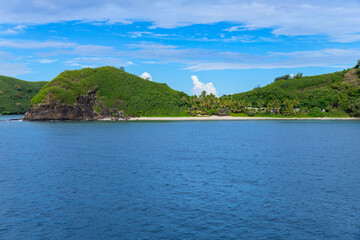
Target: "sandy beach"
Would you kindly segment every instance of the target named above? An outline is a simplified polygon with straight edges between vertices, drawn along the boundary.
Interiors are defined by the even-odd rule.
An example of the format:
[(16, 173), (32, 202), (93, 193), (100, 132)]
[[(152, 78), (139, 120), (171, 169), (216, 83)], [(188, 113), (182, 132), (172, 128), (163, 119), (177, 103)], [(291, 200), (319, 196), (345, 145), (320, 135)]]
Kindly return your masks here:
[(224, 120), (228, 121), (232, 121), (253, 120), (360, 120), (360, 118), (331, 118), (327, 117), (321, 118), (284, 118), (262, 117), (243, 117), (221, 116), (211, 116), (209, 117), (203, 116), (199, 117), (145, 117), (131, 118), (127, 120), (130, 121), (215, 121)]

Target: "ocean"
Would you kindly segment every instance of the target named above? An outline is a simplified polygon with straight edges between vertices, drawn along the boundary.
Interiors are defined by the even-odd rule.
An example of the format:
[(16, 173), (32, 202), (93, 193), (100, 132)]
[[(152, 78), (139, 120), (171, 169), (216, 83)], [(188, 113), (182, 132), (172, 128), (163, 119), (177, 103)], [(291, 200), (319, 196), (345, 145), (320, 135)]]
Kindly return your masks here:
[(0, 116), (0, 192), (0, 239), (199, 239), (360, 239), (360, 121), (327, 121), (305, 120), (284, 121), (278, 120), (238, 121), (105, 122), (41, 122), (7, 121), (14, 116)]

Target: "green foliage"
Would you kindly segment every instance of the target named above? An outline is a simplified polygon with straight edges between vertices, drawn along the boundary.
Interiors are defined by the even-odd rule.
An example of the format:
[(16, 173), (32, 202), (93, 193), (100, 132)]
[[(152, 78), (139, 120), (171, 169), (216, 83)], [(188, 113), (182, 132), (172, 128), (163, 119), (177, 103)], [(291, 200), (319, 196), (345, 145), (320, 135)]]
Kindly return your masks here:
[(273, 80), (276, 81), (283, 80), (294, 79), (298, 79), (302, 77), (303, 75), (303, 73), (297, 73), (296, 75), (292, 77), (290, 74), (285, 75), (283, 76), (277, 77)]
[(101, 112), (101, 108), (97, 103), (94, 107), (95, 112), (99, 114)]
[[(172, 89), (165, 84), (148, 81), (137, 76), (126, 72), (120, 69), (113, 67), (102, 67), (94, 69), (88, 68), (79, 70), (69, 71), (65, 71), (50, 82), (32, 99), (31, 104), (45, 104), (50, 98), (50, 101), (60, 101), (65, 104), (73, 104), (77, 102), (77, 97), (81, 95), (85, 95), (89, 92), (97, 88), (96, 97), (98, 103), (110, 108), (116, 107), (120, 110), (123, 110), (125, 115), (130, 116), (144, 116), (167, 115), (179, 115), (185, 112), (184, 102), (182, 101), (182, 97), (188, 98), (186, 94)], [(100, 106), (95, 104), (94, 110), (100, 113)]]
[(319, 107), (313, 107), (315, 108), (311, 108), (308, 113), (309, 116), (314, 117), (324, 117), (324, 114)]
[[(251, 103), (257, 107), (260, 101), (265, 106), (270, 109), (275, 100), (283, 104), (285, 99), (292, 101), (299, 99), (302, 101), (298, 103), (294, 102), (293, 105), (294, 108), (311, 109), (315, 107), (343, 113), (347, 111), (350, 113), (348, 105), (356, 99), (360, 98), (360, 88), (358, 82), (351, 82), (344, 80), (344, 75), (351, 70), (345, 70), (338, 72), (315, 76), (303, 77), (299, 74), (293, 79), (288, 79), (285, 81), (277, 81), (264, 87), (256, 89), (246, 92), (232, 95), (233, 100), (242, 100)], [(282, 114), (291, 115), (286, 109), (282, 109)], [(284, 103), (280, 108), (284, 108)], [(292, 109), (288, 106), (288, 110)]]
[(285, 75), (278, 77), (275, 78), (274, 81), (285, 80), (291, 79), (291, 77), (288, 73), (287, 75)]
[(0, 76), (0, 114), (21, 114), (25, 113), (30, 106), (30, 101), (33, 96), (44, 86), (46, 82), (30, 82), (21, 80), (14, 78), (4, 76)]
[[(217, 113), (220, 107), (219, 103), (219, 99), (213, 94), (206, 95), (206, 91), (203, 91), (201, 95), (199, 97), (197, 96), (191, 96), (186, 102), (188, 108), (187, 112), (191, 115), (195, 116), (196, 115), (213, 115)], [(219, 114), (225, 114), (223, 113), (219, 112), (221, 113)]]
[(22, 90), (22, 87), (20, 85), (16, 85), (14, 86), (15, 90), (20, 91)]
[(282, 115), (287, 116), (295, 115), (294, 106), (294, 101), (290, 101), (287, 99), (286, 98), (283, 102), (283, 106), (282, 111), (281, 110)]
[(298, 79), (302, 77), (303, 75), (303, 73), (298, 73), (292, 78), (294, 79)]
[(251, 117), (254, 116), (255, 116), (256, 112), (254, 111), (249, 111), (248, 110), (247, 115)]
[(360, 117), (360, 99), (357, 99), (353, 100), (353, 101), (349, 103), (348, 112), (350, 112), (350, 115), (354, 117)]

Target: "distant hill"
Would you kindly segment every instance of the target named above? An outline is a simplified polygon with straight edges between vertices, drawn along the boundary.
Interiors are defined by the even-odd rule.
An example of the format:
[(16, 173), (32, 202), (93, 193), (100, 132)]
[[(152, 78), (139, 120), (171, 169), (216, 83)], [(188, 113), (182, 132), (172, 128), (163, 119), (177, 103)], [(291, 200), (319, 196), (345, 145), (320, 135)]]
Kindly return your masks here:
[(184, 101), (181, 97), (187, 97), (185, 93), (173, 90), (165, 84), (149, 81), (114, 67), (102, 67), (98, 68), (87, 68), (79, 70), (69, 71), (65, 71), (44, 86), (36, 96), (31, 100), (32, 106), (26, 115), (26, 119), (33, 120), (65, 119), (82, 120), (90, 120), (102, 118), (114, 118), (134, 116), (178, 115), (184, 113)]
[(254, 106), (258, 106), (259, 102), (265, 106), (272, 102), (277, 101), (281, 103), (284, 99), (293, 100), (297, 99), (299, 103), (297, 107), (302, 108), (306, 110), (317, 107), (325, 110), (329, 112), (334, 111), (338, 111), (350, 114), (351, 115), (355, 115), (356, 108), (360, 107), (360, 68), (354, 68), (338, 72), (328, 74), (313, 76), (294, 78), (295, 79), (279, 80), (274, 82), (264, 87), (259, 87), (247, 92), (231, 95), (232, 98), (236, 100), (243, 100), (250, 103)]
[(25, 81), (10, 77), (2, 76), (0, 74), (0, 114), (23, 114), (29, 109), (30, 105), (30, 101), (47, 82), (35, 82)]

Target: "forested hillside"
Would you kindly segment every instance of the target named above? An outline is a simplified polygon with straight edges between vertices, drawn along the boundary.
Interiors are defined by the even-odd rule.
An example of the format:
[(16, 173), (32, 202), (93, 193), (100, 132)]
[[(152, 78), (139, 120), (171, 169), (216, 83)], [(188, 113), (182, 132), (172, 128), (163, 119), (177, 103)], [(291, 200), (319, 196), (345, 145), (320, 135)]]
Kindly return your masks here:
[(14, 78), (3, 76), (0, 75), (0, 114), (22, 114), (26, 112), (30, 106), (30, 101), (47, 82), (33, 82), (25, 81)]

